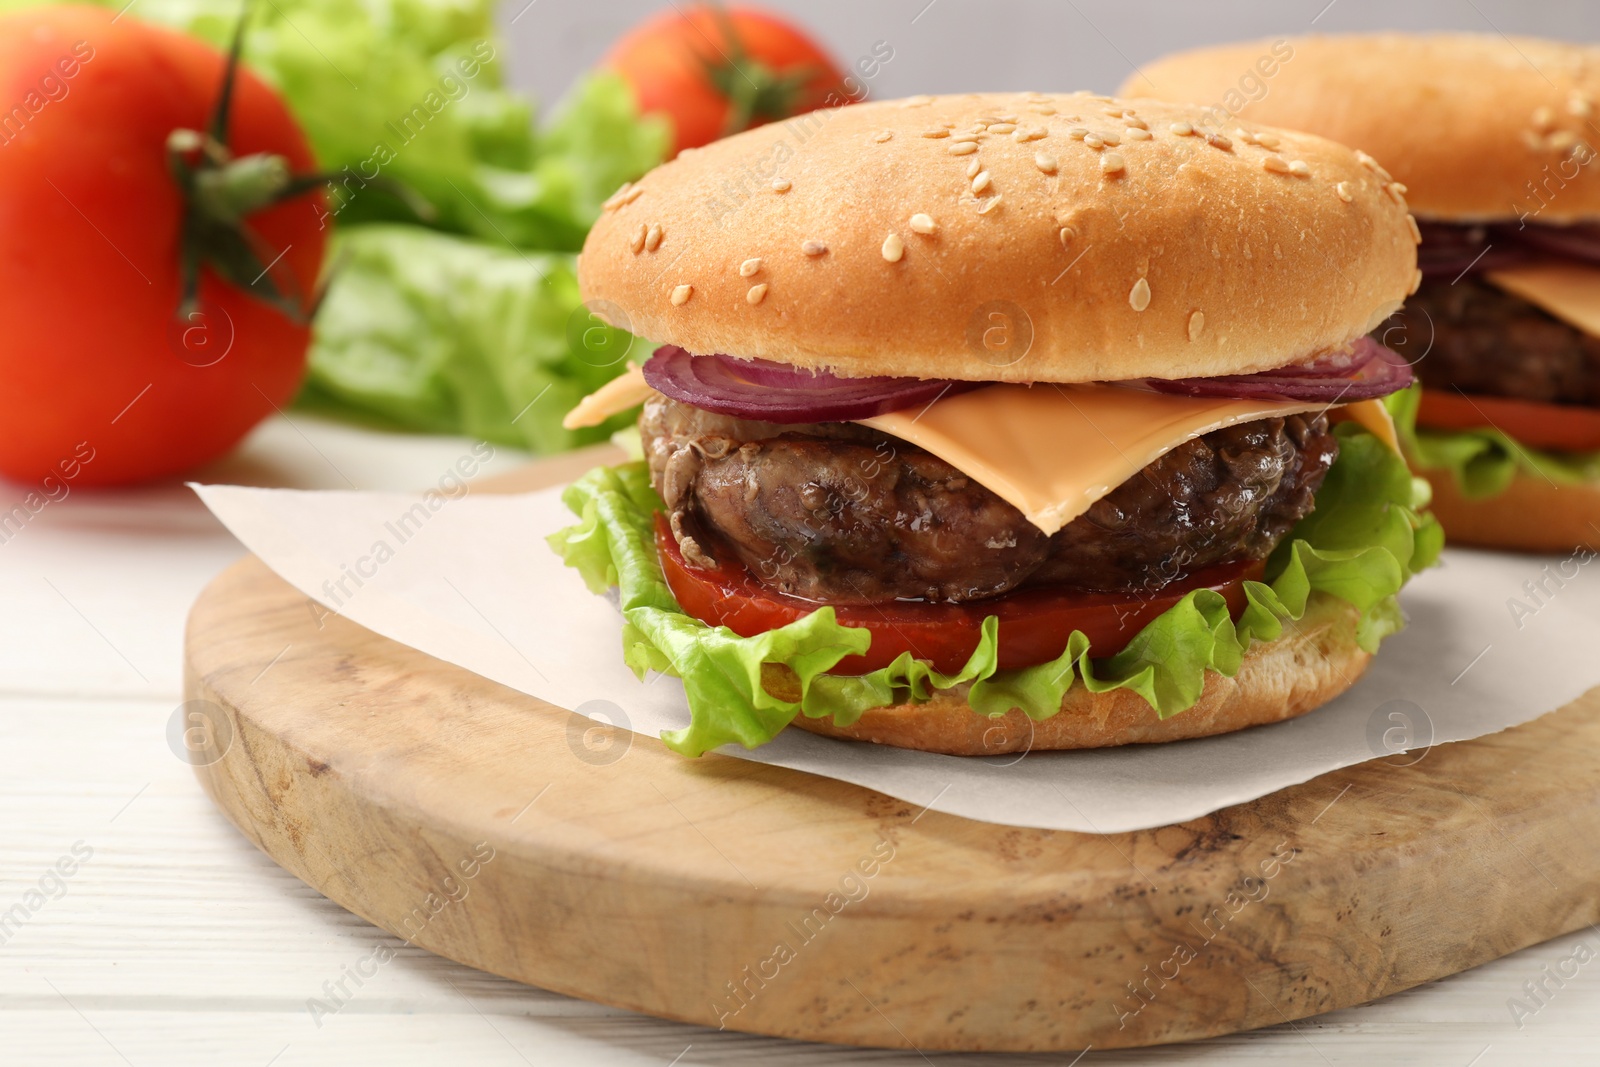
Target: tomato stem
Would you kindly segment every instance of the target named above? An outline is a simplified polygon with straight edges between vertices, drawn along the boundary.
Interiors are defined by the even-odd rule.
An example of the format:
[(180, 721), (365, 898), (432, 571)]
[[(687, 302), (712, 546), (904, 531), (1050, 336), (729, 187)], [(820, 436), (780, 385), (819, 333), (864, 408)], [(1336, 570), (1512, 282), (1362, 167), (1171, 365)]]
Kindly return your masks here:
[(251, 5), (247, 2), (234, 30), (221, 85), (207, 132), (179, 128), (167, 136), (168, 165), (182, 192), (185, 204), (180, 245), (181, 296), (176, 315), (183, 322), (198, 309), (200, 277), (205, 268), (254, 298), (274, 307), (299, 325), (308, 322), (313, 309), (282, 259), (289, 249), (275, 250), (247, 225), (248, 216), (309, 191), (320, 181), (308, 184), (292, 174), (288, 161), (281, 155), (257, 153), (235, 158), (228, 146), (232, 104)]
[(718, 23), (725, 45), (716, 59), (697, 52), (696, 57), (713, 87), (729, 102), (730, 108), (723, 132), (725, 136), (748, 129), (758, 121), (775, 121), (790, 117), (798, 111), (806, 89), (821, 71), (815, 66), (797, 66), (781, 73), (749, 56), (730, 16), (720, 3), (705, 4)]

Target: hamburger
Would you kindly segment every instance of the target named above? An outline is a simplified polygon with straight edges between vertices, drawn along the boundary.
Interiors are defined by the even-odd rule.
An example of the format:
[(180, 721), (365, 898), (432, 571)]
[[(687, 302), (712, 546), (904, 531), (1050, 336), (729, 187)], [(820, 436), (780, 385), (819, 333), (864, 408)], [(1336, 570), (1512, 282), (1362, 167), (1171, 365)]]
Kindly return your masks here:
[[(1594, 167), (1600, 103), (1600, 48), (1498, 36), (1384, 34), (1242, 44), (1178, 54), (1146, 66), (1137, 90), (1164, 98), (1202, 101), (1247, 122), (1264, 122), (1311, 131), (1372, 154), (1420, 219), (1422, 286), (1401, 315), (1379, 333), (1413, 362), (1422, 388), (1393, 404), (1407, 450), (1434, 488), (1434, 510), (1455, 542), (1541, 551), (1600, 546), (1600, 168)], [(1273, 51), (1292, 53), (1264, 81), (1255, 64)]]
[(1252, 125), (1247, 136), (1206, 125), (1198, 109), (1082, 94), (976, 94), (860, 104), (738, 134), (665, 164), (610, 198), (579, 259), (580, 287), (593, 313), (648, 340), (647, 357), (568, 413), (568, 425), (590, 425), (639, 405), (643, 460), (590, 472), (565, 492), (578, 521), (550, 541), (597, 594), (616, 587), (628, 665), (682, 678), (692, 722), (664, 739), (683, 753), (766, 742), (790, 724), (825, 735), (966, 756), (1163, 741), (1222, 733), (1307, 713), (1355, 683), (1382, 638), (1403, 624), (1394, 596), (1441, 546), (1380, 399), (1412, 381), (1407, 363), (1366, 336), (1399, 305), (1416, 280), (1414, 226), (1379, 171), (1345, 148), (1314, 136)]

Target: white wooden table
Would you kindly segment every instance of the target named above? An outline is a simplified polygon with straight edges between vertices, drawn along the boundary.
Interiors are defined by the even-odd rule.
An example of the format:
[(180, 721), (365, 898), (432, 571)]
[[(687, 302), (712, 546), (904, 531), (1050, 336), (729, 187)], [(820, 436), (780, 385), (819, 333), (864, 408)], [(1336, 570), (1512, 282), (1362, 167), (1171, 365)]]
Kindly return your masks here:
[[(371, 1064), (804, 1064), (1073, 1063), (1072, 1055), (991, 1057), (848, 1050), (783, 1042), (665, 1022), (517, 985), (411, 949), (312, 892), (253, 848), (214, 810), (166, 740), (167, 725), (181, 699), (180, 636), (189, 601), (242, 550), (184, 488), (176, 486), (122, 493), (72, 492), (0, 546), (0, 717), (0, 1064), (245, 1067)], [(1202, 1044), (1123, 1053), (1088, 1052), (1081, 1064), (1271, 1063), (1497, 1065), (1600, 1064), (1600, 960), (1583, 967), (1517, 1026), (1508, 1003), (1581, 940), (1574, 934), (1467, 973), (1363, 1008)], [(433, 484), (469, 446), (458, 439), (386, 436), (297, 417), (263, 426), (240, 454), (205, 477), (315, 488), (416, 488)], [(336, 1014), (315, 1022), (306, 1003), (380, 943), (399, 953)], [(503, 451), (485, 471), (504, 471), (524, 458)], [(48, 874), (65, 857), (71, 877)]]

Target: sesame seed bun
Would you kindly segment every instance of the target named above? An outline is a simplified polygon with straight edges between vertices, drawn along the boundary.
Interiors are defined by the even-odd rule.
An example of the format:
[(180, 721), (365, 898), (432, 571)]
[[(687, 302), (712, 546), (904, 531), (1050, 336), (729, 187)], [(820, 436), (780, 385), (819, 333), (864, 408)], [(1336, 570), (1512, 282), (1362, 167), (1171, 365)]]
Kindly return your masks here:
[(1534, 39), (1464, 34), (1408, 35), (1311, 36), (1180, 52), (1147, 65), (1124, 86), (1126, 92), (1197, 102), (1236, 112), (1239, 119), (1310, 131), (1370, 153), (1406, 187), (1406, 195), (1418, 216), (1447, 221), (1490, 221), (1530, 214), (1547, 223), (1575, 222), (1600, 216), (1600, 169), (1589, 165), (1600, 142), (1600, 49)]
[(1557, 485), (1536, 474), (1519, 471), (1506, 491), (1486, 499), (1464, 498), (1450, 473), (1437, 470), (1419, 470), (1433, 488), (1432, 512), (1439, 520), (1452, 544), (1481, 546), (1536, 552), (1566, 552), (1583, 545), (1600, 552), (1600, 483)]
[(1276, 368), (1357, 339), (1400, 303), (1415, 284), (1415, 236), (1402, 197), (1351, 151), (1322, 138), (1246, 124), (1250, 138), (1206, 127), (1199, 109), (1076, 94), (972, 94), (853, 105), (761, 127), (679, 156), (613, 196), (586, 242), (578, 267), (583, 296), (598, 313), (653, 343), (673, 343), (693, 352), (764, 358), (854, 376), (883, 375), (1026, 382), (1224, 375)]
[[(1233, 679), (1210, 672), (1197, 705), (1164, 721), (1137, 695), (1124, 689), (1096, 695), (1075, 684), (1064, 696), (1061, 713), (1036, 723), (1017, 709), (995, 719), (974, 712), (966, 702), (966, 687), (939, 692), (928, 703), (873, 709), (852, 725), (838, 728), (830, 720), (797, 716), (793, 725), (823, 735), (955, 755), (994, 755), (1017, 752), (1094, 748), (1134, 743), (1164, 742), (1216, 735), (1296, 717), (1317, 708), (1346, 690), (1362, 675), (1372, 657), (1355, 642), (1356, 610), (1344, 602), (1318, 593), (1302, 621), (1286, 624), (1284, 635), (1273, 641), (1251, 645)], [(764, 676), (763, 681), (776, 696), (785, 695)]]

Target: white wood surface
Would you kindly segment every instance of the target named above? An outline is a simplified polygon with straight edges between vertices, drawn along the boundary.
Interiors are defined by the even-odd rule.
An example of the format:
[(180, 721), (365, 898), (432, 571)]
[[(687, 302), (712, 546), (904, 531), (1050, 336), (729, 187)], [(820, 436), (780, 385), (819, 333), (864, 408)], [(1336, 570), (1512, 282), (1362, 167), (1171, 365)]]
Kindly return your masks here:
[[(516, 985), (410, 949), (315, 894), (256, 851), (211, 808), (187, 767), (167, 747), (165, 727), (180, 699), (180, 634), (189, 600), (241, 550), (184, 489), (178, 486), (125, 493), (72, 492), (0, 547), (0, 827), (0, 916), (17, 904), (78, 841), (94, 853), (0, 948), (0, 1063), (8, 1065), (265, 1065), (768, 1064), (1072, 1063), (1072, 1056), (993, 1057), (843, 1050), (718, 1032), (656, 1020)], [(1600, 1062), (1600, 958), (1561, 985), (1519, 1029), (1507, 1003), (1584, 941), (1600, 953), (1600, 931), (1558, 939), (1463, 975), (1357, 1009), (1205, 1044), (1083, 1056), (1081, 1064), (1331, 1064), (1550, 1065)], [(430, 486), (469, 446), (458, 439), (392, 437), (296, 418), (269, 424), (209, 479), (328, 488), (404, 488)], [(314, 1022), (306, 1002), (380, 943), (399, 953), (334, 1016)], [(504, 470), (523, 458), (502, 452), (485, 472)]]

